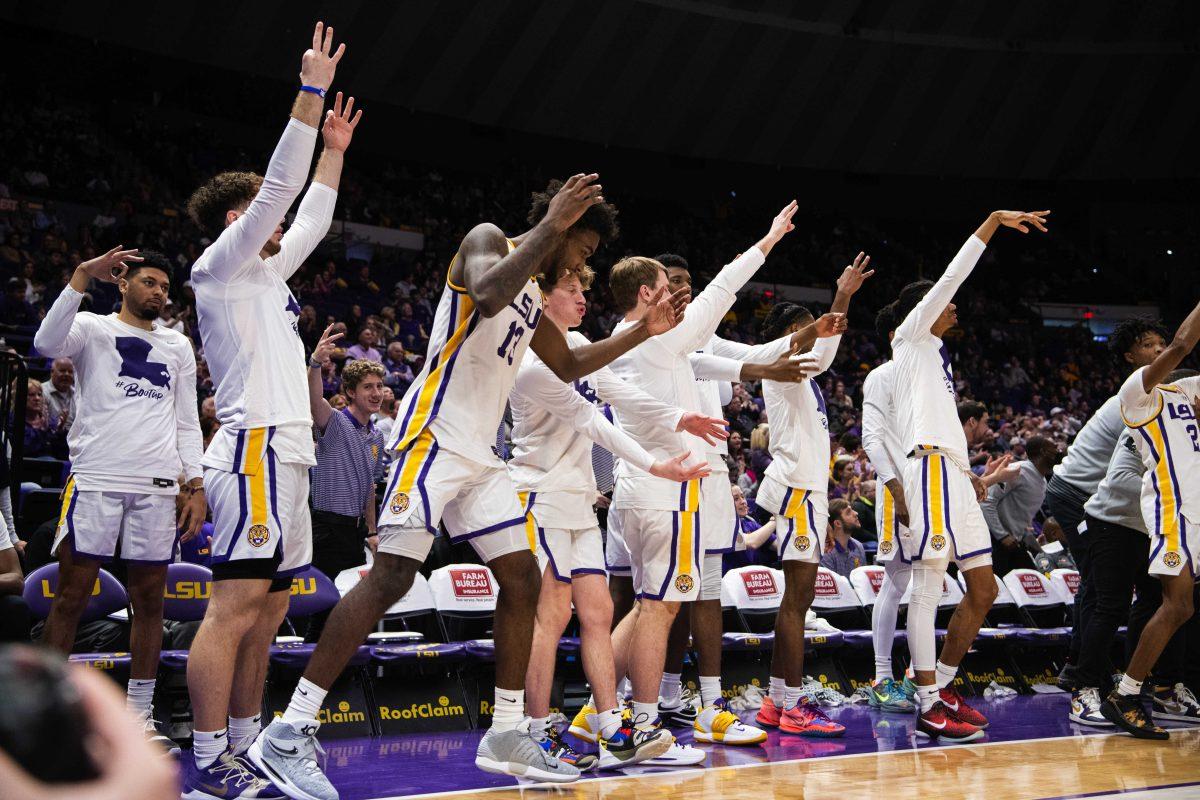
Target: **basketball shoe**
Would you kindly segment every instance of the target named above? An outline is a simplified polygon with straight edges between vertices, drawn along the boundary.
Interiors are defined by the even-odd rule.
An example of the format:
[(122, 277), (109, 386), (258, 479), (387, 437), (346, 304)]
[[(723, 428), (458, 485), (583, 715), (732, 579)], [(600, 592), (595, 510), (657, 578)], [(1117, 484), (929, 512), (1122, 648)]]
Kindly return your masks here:
[(869, 706), (885, 713), (900, 713), (911, 714), (915, 707), (913, 702), (899, 683), (890, 677), (869, 686), (868, 702)]
[(985, 735), (983, 730), (961, 720), (949, 713), (942, 701), (938, 699), (930, 710), (922, 713), (918, 717), (916, 727), (916, 736), (931, 739), (942, 739), (954, 742), (967, 742), (977, 740)]
[(768, 695), (763, 698), (763, 703), (756, 715), (755, 720), (757, 724), (767, 727), (775, 728), (779, 727), (781, 718), (782, 710)]
[(241, 760), (226, 752), (204, 769), (197, 766), (193, 755), (186, 754), (184, 760), (184, 771), (181, 800), (282, 800), (286, 797), (270, 783), (254, 775)]
[(1115, 688), (1100, 705), (1100, 710), (1103, 716), (1119, 728), (1137, 738), (1160, 740), (1166, 740), (1170, 737), (1167, 731), (1153, 723), (1142, 704), (1141, 697), (1120, 695)]
[(843, 736), (845, 727), (829, 718), (816, 704), (809, 699), (803, 699), (794, 707), (785, 709), (780, 718), (779, 731), (787, 733), (819, 738), (830, 738)]
[(699, 743), (712, 743), (747, 746), (761, 743), (768, 737), (765, 731), (742, 723), (740, 719), (728, 709), (726, 701), (722, 698), (700, 712), (693, 725), (693, 740)]
[(984, 715), (966, 703), (958, 691), (951, 686), (941, 689), (939, 695), (947, 713), (961, 721), (974, 726), (982, 730), (987, 728), (989, 723)]

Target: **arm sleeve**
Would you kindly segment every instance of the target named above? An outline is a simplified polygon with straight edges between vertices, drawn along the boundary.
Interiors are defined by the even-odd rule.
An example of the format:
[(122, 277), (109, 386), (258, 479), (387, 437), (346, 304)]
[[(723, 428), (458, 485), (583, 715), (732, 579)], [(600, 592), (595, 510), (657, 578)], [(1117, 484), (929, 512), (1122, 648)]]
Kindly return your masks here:
[(728, 383), (741, 381), (742, 361), (700, 352), (691, 353), (688, 357), (695, 375), (697, 379), (719, 381)]
[(195, 267), (224, 283), (233, 281), (241, 270), (255, 258), (281, 221), (303, 187), (311, 161), (318, 130), (291, 117), (273, 154), (259, 191), (244, 213), (220, 234)]
[(1118, 392), (1121, 414), (1125, 423), (1130, 426), (1138, 426), (1144, 424), (1158, 414), (1162, 406), (1162, 398), (1156, 387), (1148, 393), (1144, 390), (1143, 382), (1144, 366), (1134, 371), (1125, 381)]
[(78, 307), (84, 295), (76, 291), (68, 285), (64, 287), (47, 312), (35, 334), (33, 344), (38, 353), (49, 358), (74, 357), (81, 351), (87, 337), (85, 317), (78, 315)]
[(196, 361), (190, 350), (190, 345), (185, 345), (177, 385), (175, 393), (177, 446), (185, 477), (189, 481), (202, 476), (201, 462), (203, 447), (203, 440), (198, 417), (198, 404), (196, 398)]
[(809, 377), (816, 377), (829, 369), (835, 358), (841, 339), (840, 334), (835, 336), (818, 339), (811, 352), (817, 360), (816, 371)]
[(621, 412), (647, 421), (656, 426), (672, 432), (676, 431), (684, 412), (680, 409), (658, 400), (631, 384), (621, 379), (606, 366), (594, 374), (597, 383), (596, 392), (599, 397)]
[(606, 419), (596, 406), (586, 400), (574, 390), (572, 386), (563, 382), (544, 365), (539, 364), (520, 369), (514, 387), (528, 399), (557, 418), (570, 424), (573, 428), (621, 459), (647, 473), (656, 460), (630, 437)]
[(883, 432), (886, 421), (886, 414), (883, 406), (882, 387), (878, 376), (869, 373), (863, 386), (862, 435), (861, 443), (876, 472), (879, 482), (885, 483), (898, 477), (898, 467), (892, 463), (883, 442)]
[(694, 298), (681, 322), (672, 329), (656, 337), (667, 349), (678, 355), (690, 353), (701, 348), (714, 334), (719, 323), (736, 299), (736, 294), (765, 262), (765, 256), (757, 246), (751, 246), (735, 260), (724, 267), (702, 292)]
[(942, 275), (925, 296), (907, 316), (896, 330), (896, 338), (903, 338), (909, 341), (917, 341), (931, 335), (930, 328), (951, 300), (959, 287), (971, 273), (987, 246), (973, 234), (964, 244)]
[(337, 191), (326, 185), (314, 182), (310, 186), (300, 204), (294, 222), (281, 240), (279, 253), (266, 261), (285, 281), (295, 273), (329, 231), (337, 199)]
[(1014, 533), (1006, 530), (1001, 520), (998, 507), (1001, 499), (1014, 490), (1021, 479), (1020, 477), (1006, 484), (997, 484), (989, 487), (986, 500), (979, 505), (993, 539), (999, 541), (1011, 535), (1020, 537), (1022, 532)]
[(764, 364), (769, 364), (790, 353), (792, 345), (792, 336), (786, 335), (767, 343), (756, 345), (749, 345), (716, 337), (712, 339), (712, 354), (718, 356), (733, 359), (743, 363)]
[(729, 382), (721, 382), (718, 387), (719, 391), (719, 401), (722, 408), (729, 405), (733, 397), (733, 385)]

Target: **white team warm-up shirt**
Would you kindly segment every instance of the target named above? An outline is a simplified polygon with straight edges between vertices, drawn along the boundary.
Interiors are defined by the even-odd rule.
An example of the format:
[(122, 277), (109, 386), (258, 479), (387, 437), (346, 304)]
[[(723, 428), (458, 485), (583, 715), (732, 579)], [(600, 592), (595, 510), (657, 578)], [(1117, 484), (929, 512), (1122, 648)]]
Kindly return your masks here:
[(182, 472), (188, 480), (201, 477), (202, 438), (199, 425), (196, 390), (196, 362), (190, 340), (178, 332), (156, 325), (149, 331), (125, 324), (114, 314), (103, 316), (77, 310), (83, 295), (67, 285), (54, 302), (34, 337), (35, 348), (50, 358), (71, 357), (75, 368), (77, 399), (76, 415), (67, 437), (75, 482), (80, 490), (161, 494), (177, 494), (177, 478)]
[(259, 253), (305, 185), (318, 130), (292, 118), (271, 159), (260, 190), (243, 215), (225, 229), (194, 263), (191, 273), (205, 358), (216, 387), (215, 401), (220, 427), (203, 458), (204, 466), (255, 475), (269, 446), (280, 462), (316, 465), (304, 349), (296, 325), (301, 308), (286, 283), (328, 231), (337, 197), (335, 189), (313, 182), (300, 205), (294, 222), (282, 239), (280, 252), (264, 261)]
[(769, 447), (772, 460), (765, 473), (784, 486), (824, 493), (828, 488), (830, 454), (829, 427), (824, 397), (815, 378), (828, 369), (835, 357), (842, 336), (818, 339), (811, 352), (816, 359), (816, 372), (806, 381), (789, 383), (769, 380), (763, 381), (763, 391), (771, 432)]
[[(513, 420), (513, 456), (507, 465), (518, 492), (537, 493), (538, 508), (549, 509), (553, 518), (548, 522), (539, 517), (540, 524), (571, 529), (589, 528), (597, 524), (593, 508), (596, 484), (592, 463), (592, 443), (596, 443), (640, 470), (647, 472), (656, 460), (634, 440), (606, 418), (596, 405), (597, 399), (650, 421), (666, 431), (674, 431), (683, 412), (660, 402), (618, 378), (608, 367), (568, 384), (559, 379), (531, 349), (526, 353), (509, 401)], [(567, 342), (572, 348), (588, 344), (587, 338), (574, 330), (567, 333)]]
[[(616, 374), (661, 402), (690, 412), (702, 412), (699, 387), (688, 356), (701, 348), (713, 336), (720, 321), (736, 299), (736, 293), (766, 260), (762, 251), (751, 246), (746, 252), (724, 267), (709, 285), (692, 300), (682, 321), (672, 330), (647, 340), (610, 365)], [(680, 483), (649, 475), (622, 460), (616, 470), (617, 484), (612, 507), (658, 510), (679, 510), (683, 501)], [(617, 409), (617, 418), (623, 428), (658, 460), (672, 458), (686, 451), (690, 453), (689, 463), (709, 462), (707, 446), (702, 439), (676, 432), (668, 432), (635, 415)], [(623, 320), (613, 329), (615, 333), (633, 324)]]
[(901, 427), (895, 397), (896, 370), (895, 362), (889, 360), (869, 372), (863, 384), (862, 445), (875, 470), (878, 480), (882, 485), (893, 479), (902, 480), (902, 470), (907, 454), (900, 442), (899, 433)]
[(1128, 377), (1118, 394), (1125, 423), (1131, 430), (1146, 471), (1143, 476), (1141, 506), (1148, 530), (1175, 542), (1169, 549), (1177, 550), (1182, 527), (1180, 517), (1189, 526), (1200, 524), (1200, 423), (1196, 411), (1200, 398), (1200, 377), (1184, 378), (1172, 384), (1160, 384), (1147, 393), (1144, 389), (1142, 378), (1145, 368), (1139, 368)]
[(905, 387), (896, 393), (897, 415), (902, 426), (899, 441), (906, 455), (917, 448), (936, 448), (965, 470), (970, 468), (966, 438), (959, 420), (950, 362), (941, 340), (930, 332), (930, 328), (951, 300), (958, 288), (970, 274), (987, 246), (973, 234), (964, 244), (941, 277), (896, 329), (892, 344), (896, 384)]

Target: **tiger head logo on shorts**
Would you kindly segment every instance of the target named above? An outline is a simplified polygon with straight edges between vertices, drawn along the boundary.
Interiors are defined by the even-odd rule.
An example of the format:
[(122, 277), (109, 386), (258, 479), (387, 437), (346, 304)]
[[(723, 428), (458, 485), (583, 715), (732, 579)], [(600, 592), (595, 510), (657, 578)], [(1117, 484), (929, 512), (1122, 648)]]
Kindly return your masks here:
[(794, 541), (795, 548), (800, 551), (807, 551), (811, 545), (808, 535), (806, 534), (801, 536), (797, 536)]
[(1173, 551), (1167, 551), (1163, 556), (1163, 562), (1166, 567), (1172, 569), (1178, 567), (1181, 563), (1181, 558), (1179, 552)]
[(267, 543), (270, 537), (269, 529), (266, 525), (256, 524), (250, 527), (247, 533), (247, 538), (250, 544), (256, 547), (261, 547)]
[(691, 592), (694, 587), (694, 581), (689, 575), (679, 575), (675, 580), (674, 584), (677, 591), (686, 594)]
[(939, 551), (943, 549), (946, 545), (946, 537), (941, 534), (936, 534), (930, 538), (930, 545), (934, 550)]
[(401, 514), (406, 511), (409, 507), (410, 502), (407, 494), (398, 490), (393, 496), (390, 505), (390, 511), (394, 514)]
[(892, 541), (886, 540), (881, 542), (879, 546), (879, 552), (884, 555), (886, 555), (890, 553), (893, 547)]

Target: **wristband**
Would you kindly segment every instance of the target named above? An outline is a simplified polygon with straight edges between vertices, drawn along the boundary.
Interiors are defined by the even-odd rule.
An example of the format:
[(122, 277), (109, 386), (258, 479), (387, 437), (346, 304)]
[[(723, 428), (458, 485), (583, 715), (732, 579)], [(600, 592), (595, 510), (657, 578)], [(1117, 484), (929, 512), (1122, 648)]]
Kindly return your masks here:
[(309, 359), (309, 369), (322, 369), (323, 364), (312, 359)]
[(315, 94), (323, 99), (326, 95), (326, 90), (319, 87), (306, 85), (302, 85), (299, 91)]

